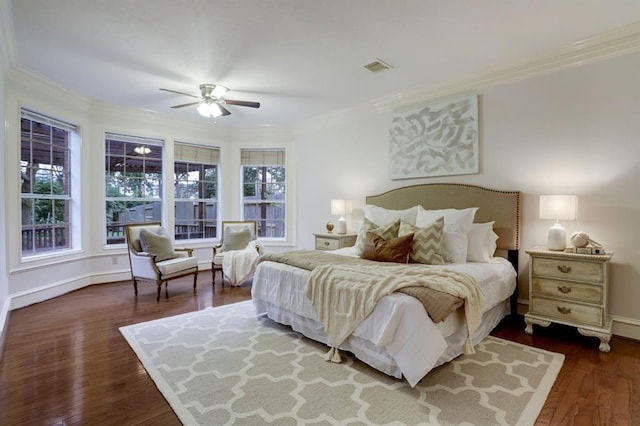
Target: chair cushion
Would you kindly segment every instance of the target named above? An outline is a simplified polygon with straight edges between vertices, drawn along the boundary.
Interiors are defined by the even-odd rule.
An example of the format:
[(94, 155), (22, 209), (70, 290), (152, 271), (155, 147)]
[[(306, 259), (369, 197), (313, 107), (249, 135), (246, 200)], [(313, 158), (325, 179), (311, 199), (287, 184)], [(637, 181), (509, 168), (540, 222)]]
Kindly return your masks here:
[(156, 263), (156, 265), (164, 277), (179, 273), (188, 269), (193, 268), (197, 268), (198, 263), (198, 259), (195, 257), (176, 257), (178, 258), (171, 259)]
[(156, 256), (155, 261), (158, 262), (179, 257), (173, 249), (173, 245), (164, 228), (159, 228), (156, 233), (143, 228), (140, 231), (140, 241), (142, 250), (150, 254), (154, 254)]
[(253, 239), (252, 230), (248, 227), (244, 227), (240, 229), (235, 229), (231, 227), (227, 227), (224, 231), (224, 237), (221, 249), (221, 251), (240, 250), (245, 249), (249, 243)]
[(213, 259), (213, 264), (221, 267), (223, 262), (224, 254), (225, 253), (218, 253), (220, 254), (216, 254)]

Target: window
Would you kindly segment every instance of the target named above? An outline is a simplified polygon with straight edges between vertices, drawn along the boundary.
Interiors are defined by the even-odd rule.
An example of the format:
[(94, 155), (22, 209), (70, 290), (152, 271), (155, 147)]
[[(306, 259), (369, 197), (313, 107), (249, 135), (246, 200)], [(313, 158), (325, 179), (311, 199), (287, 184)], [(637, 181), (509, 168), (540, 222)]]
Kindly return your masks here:
[(286, 221), (285, 160), (285, 149), (241, 149), (243, 219), (248, 220), (256, 220), (258, 225), (258, 236), (264, 238), (285, 238)]
[(106, 238), (107, 244), (117, 244), (125, 242), (124, 226), (131, 223), (161, 222), (162, 204), (163, 151), (163, 140), (137, 137), (108, 133), (105, 137), (105, 164)]
[(191, 239), (216, 238), (218, 181), (218, 169), (219, 149), (176, 143), (174, 149), (174, 190), (175, 212), (175, 239)]
[(71, 152), (72, 140), (77, 134), (77, 126), (23, 109), (21, 109), (21, 152), (20, 157), (21, 191), (22, 256), (24, 257), (70, 249), (72, 245), (71, 224), (72, 220), (71, 171)]

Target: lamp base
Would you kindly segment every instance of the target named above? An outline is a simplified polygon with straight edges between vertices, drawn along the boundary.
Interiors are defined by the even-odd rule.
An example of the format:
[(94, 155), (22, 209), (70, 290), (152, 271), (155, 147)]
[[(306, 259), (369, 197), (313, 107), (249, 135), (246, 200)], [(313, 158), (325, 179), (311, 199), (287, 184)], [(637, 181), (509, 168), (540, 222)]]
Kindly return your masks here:
[(346, 234), (347, 232), (347, 226), (346, 221), (344, 218), (340, 218), (336, 223), (335, 226), (335, 230), (337, 234)]
[(564, 227), (560, 223), (556, 223), (549, 228), (547, 248), (550, 250), (555, 250), (560, 251), (566, 249), (566, 232)]

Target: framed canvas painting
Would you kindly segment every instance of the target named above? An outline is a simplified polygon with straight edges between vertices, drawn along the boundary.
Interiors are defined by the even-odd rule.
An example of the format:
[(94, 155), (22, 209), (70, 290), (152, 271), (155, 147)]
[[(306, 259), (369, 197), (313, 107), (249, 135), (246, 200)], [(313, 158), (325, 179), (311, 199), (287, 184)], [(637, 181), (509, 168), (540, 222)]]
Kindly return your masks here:
[(394, 111), (389, 131), (390, 143), (390, 179), (403, 179), (479, 173), (478, 132), (478, 96), (474, 95), (461, 98), (432, 103), (427, 105), (408, 108)]

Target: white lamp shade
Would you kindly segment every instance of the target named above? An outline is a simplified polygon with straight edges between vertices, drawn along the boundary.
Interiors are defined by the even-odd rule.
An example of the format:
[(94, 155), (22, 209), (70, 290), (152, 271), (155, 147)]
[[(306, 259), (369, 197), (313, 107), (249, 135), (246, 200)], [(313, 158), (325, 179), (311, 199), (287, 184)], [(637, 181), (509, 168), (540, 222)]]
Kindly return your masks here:
[(563, 220), (576, 220), (576, 214), (577, 196), (573, 195), (540, 195), (539, 217), (540, 219)]
[(334, 199), (336, 200), (331, 200), (331, 214), (341, 216), (346, 214), (346, 200), (342, 199)]

